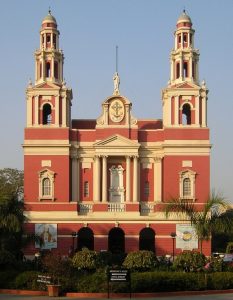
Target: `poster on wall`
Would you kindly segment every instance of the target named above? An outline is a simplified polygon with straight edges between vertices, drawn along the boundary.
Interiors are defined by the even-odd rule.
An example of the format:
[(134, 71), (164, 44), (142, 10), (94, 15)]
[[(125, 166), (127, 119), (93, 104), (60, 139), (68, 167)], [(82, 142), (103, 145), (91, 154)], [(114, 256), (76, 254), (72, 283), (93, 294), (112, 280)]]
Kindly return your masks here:
[(177, 224), (176, 227), (176, 248), (179, 248), (183, 250), (190, 250), (197, 249), (198, 247), (198, 238), (195, 231), (194, 227), (189, 224)]
[(57, 248), (57, 224), (35, 224), (35, 234), (37, 235), (42, 239), (43, 243), (41, 247), (40, 247), (39, 243), (35, 243), (35, 246), (36, 248), (47, 249)]

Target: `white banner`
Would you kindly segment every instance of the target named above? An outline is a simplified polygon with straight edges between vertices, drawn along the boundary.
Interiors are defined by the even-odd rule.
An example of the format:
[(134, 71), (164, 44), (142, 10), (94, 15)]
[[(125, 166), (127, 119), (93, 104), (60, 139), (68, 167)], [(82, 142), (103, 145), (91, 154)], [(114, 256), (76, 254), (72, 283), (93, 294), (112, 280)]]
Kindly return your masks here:
[(176, 248), (179, 248), (183, 250), (190, 250), (197, 249), (198, 247), (198, 238), (195, 231), (194, 227), (189, 224), (177, 224), (176, 227)]
[(43, 244), (40, 248), (40, 245), (37, 243), (35, 243), (35, 247), (37, 248), (46, 249), (57, 248), (57, 224), (35, 224), (35, 234), (41, 238), (43, 242)]

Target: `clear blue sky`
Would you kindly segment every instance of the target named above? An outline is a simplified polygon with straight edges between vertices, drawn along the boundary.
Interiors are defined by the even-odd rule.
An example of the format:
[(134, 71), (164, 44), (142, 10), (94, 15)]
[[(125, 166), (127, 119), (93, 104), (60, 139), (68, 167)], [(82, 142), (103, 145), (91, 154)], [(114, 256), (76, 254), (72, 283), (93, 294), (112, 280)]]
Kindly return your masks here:
[(195, 38), (195, 46), (200, 49), (200, 80), (205, 79), (209, 88), (208, 113), (208, 125), (211, 130), (211, 141), (213, 145), (211, 159), (211, 187), (223, 193), (233, 203), (233, 65), (233, 0), (215, 0), (99, 0), (9, 0), (1, 2), (0, 30), (1, 34), (0, 61), (0, 135), (1, 145), (0, 168), (9, 167), (23, 169), (23, 153), (21, 145), (23, 141), (23, 129), (25, 125), (26, 115), (25, 89), (30, 77), (34, 82), (34, 50), (39, 47), (39, 31), (42, 20), (47, 13), (50, 5), (53, 14), (57, 20), (60, 32), (60, 47), (64, 50), (65, 58), (64, 74), (68, 86), (72, 87), (74, 96), (72, 110), (72, 118), (97, 118), (101, 112), (101, 104), (107, 96), (111, 95), (113, 87), (112, 78), (115, 68), (115, 46), (119, 45), (119, 71), (121, 79), (121, 93), (129, 98), (133, 104), (133, 114), (138, 118), (162, 118), (161, 90), (168, 82), (170, 71), (169, 59), (170, 51), (174, 45), (174, 33), (176, 22), (184, 7), (191, 18), (196, 31)]

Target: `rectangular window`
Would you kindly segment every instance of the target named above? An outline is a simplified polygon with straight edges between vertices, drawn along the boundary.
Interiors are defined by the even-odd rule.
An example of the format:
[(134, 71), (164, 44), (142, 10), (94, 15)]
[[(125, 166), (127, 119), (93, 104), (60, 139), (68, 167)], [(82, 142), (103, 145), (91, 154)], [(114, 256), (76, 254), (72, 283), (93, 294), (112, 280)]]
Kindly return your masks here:
[(191, 182), (189, 178), (185, 178), (183, 182), (183, 196), (186, 197), (190, 197), (191, 195)]
[(89, 183), (90, 182), (86, 181), (84, 183), (84, 197), (89, 197)]

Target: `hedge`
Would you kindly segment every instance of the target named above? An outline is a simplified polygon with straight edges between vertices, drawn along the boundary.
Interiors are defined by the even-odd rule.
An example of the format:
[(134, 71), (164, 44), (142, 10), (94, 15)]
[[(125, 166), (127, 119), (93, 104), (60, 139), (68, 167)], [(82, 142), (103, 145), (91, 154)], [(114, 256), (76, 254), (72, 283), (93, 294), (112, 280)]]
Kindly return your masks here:
[[(224, 272), (206, 273), (202, 272), (196, 273), (192, 272), (188, 273), (182, 272), (160, 272), (132, 272), (131, 279), (132, 292), (136, 293), (157, 292), (182, 291), (193, 291), (209, 289), (210, 290), (233, 289), (233, 272)], [(107, 292), (107, 276), (106, 272), (102, 271), (100, 272), (96, 272), (91, 274), (87, 272), (77, 274), (71, 278), (64, 275), (60, 280), (62, 292), (97, 292)], [(43, 287), (38, 287), (36, 280), (37, 272), (25, 272), (18, 274), (9, 271), (0, 272), (0, 287), (3, 288), (34, 289), (39, 289)], [(111, 292), (121, 293), (119, 292), (128, 292), (128, 283), (110, 283)]]

